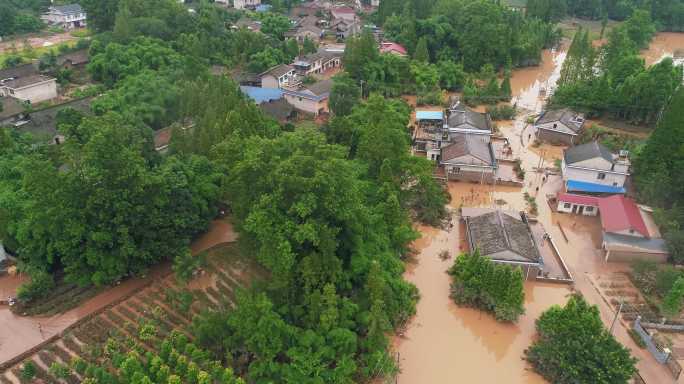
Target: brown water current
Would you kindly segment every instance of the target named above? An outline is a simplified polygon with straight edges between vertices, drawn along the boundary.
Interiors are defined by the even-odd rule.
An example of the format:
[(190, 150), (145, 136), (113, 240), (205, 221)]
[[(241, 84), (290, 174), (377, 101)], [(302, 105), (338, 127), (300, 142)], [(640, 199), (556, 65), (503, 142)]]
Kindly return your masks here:
[(656, 63), (667, 57), (675, 57), (681, 63), (684, 58), (684, 33), (663, 32), (656, 34), (650, 44), (648, 49), (642, 51), (641, 54), (644, 58), (648, 66)]

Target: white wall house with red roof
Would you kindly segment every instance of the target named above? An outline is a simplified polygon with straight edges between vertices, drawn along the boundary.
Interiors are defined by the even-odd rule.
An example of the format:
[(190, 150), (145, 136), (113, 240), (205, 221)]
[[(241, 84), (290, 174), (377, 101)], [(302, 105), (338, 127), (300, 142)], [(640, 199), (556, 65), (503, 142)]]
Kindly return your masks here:
[(633, 200), (622, 195), (614, 195), (606, 197), (600, 197), (567, 193), (559, 193), (557, 197), (558, 203), (557, 210), (561, 212), (593, 216), (600, 215), (603, 239), (602, 244), (605, 261), (627, 262), (637, 260), (647, 260), (659, 262), (666, 262), (669, 255), (667, 247), (653, 219), (652, 212), (649, 207), (639, 205)]

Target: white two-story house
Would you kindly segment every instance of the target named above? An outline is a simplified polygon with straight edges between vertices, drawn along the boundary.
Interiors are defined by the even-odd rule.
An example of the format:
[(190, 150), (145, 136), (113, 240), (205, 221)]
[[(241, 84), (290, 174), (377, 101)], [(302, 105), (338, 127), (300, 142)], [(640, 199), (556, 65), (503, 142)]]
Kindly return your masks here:
[(50, 6), (47, 13), (43, 14), (41, 18), (46, 24), (53, 26), (58, 26), (67, 29), (81, 28), (86, 26), (87, 17), (86, 13), (79, 4), (68, 4), (70, 5)]
[(627, 151), (620, 151), (619, 155), (613, 154), (608, 148), (595, 141), (565, 149), (562, 161), (562, 175), (567, 192), (604, 193), (625, 193), (625, 183), (629, 175), (630, 164)]
[(296, 88), (301, 82), (298, 78), (294, 67), (290, 65), (280, 64), (260, 74), (261, 84), (261, 88)]

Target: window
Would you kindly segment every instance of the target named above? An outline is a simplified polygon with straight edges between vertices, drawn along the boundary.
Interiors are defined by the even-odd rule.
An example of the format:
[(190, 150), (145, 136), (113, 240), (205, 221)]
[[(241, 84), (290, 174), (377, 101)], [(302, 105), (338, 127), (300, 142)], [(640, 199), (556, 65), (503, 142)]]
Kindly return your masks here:
[(594, 207), (590, 206), (586, 206), (588, 207), (585, 207), (585, 211), (588, 212), (592, 212), (594, 211)]
[(618, 183), (617, 182), (613, 182), (613, 186), (618, 186)]
[(568, 209), (571, 208), (571, 203), (565, 203), (564, 206), (564, 208)]
[(558, 128), (557, 127), (557, 123), (554, 123), (553, 126), (554, 129)]
[(451, 173), (457, 174), (460, 173), (460, 167), (452, 167), (451, 169)]
[(606, 174), (604, 173), (598, 173), (597, 178), (599, 180), (604, 180), (606, 178)]

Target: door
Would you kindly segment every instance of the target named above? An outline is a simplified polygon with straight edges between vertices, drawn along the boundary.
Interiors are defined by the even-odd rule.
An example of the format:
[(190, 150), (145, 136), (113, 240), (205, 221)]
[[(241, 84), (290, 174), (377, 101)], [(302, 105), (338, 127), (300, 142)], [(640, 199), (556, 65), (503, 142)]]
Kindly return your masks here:
[(578, 206), (574, 204), (572, 206), (572, 213), (575, 214), (577, 213), (577, 210)]
[(582, 213), (583, 215), (584, 210), (584, 206), (580, 206), (578, 207), (578, 211), (577, 213), (581, 215)]

